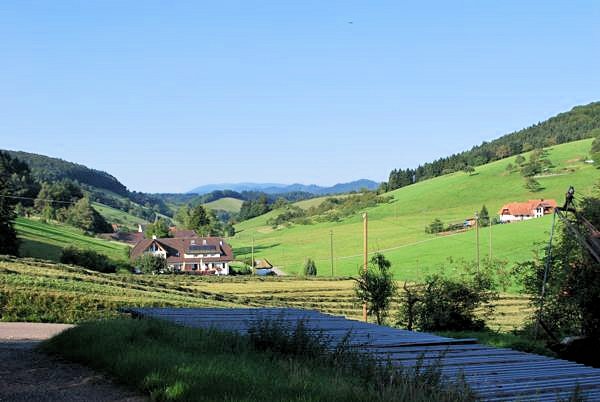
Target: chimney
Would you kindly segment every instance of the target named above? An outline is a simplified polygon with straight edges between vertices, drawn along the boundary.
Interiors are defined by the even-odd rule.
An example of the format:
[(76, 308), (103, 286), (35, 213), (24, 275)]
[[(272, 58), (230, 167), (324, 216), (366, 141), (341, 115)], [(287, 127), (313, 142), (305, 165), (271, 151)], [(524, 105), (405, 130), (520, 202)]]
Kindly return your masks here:
[(223, 244), (223, 242), (221, 239), (219, 242), (220, 246), (224, 245)]
[(157, 236), (156, 235), (152, 235), (152, 239), (155, 240), (157, 239)]

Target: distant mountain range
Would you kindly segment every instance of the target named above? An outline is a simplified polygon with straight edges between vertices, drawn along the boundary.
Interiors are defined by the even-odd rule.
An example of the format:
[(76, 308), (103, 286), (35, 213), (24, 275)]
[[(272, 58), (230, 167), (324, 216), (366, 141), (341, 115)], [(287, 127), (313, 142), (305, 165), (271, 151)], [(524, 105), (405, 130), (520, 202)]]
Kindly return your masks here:
[(329, 187), (320, 186), (312, 184), (308, 185), (295, 183), (296, 184), (262, 183), (231, 183), (211, 184), (200, 186), (188, 191), (188, 194), (196, 194), (201, 195), (210, 193), (217, 190), (232, 190), (237, 192), (250, 191), (258, 191), (270, 194), (277, 194), (293, 192), (305, 192), (318, 195), (347, 193), (353, 191), (358, 191), (365, 188), (371, 190), (377, 189), (379, 183), (366, 179), (362, 179), (346, 183), (339, 183)]

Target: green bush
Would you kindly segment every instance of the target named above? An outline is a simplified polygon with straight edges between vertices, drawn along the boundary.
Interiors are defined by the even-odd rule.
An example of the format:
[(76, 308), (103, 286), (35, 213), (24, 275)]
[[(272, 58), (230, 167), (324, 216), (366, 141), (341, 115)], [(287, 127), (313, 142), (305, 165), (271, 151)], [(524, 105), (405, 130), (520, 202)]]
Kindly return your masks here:
[(96, 271), (106, 273), (112, 273), (116, 272), (116, 265), (110, 261), (110, 260), (107, 256), (98, 253), (92, 250), (84, 250), (78, 249), (72, 246), (69, 246), (63, 249), (60, 259), (61, 263), (81, 266)]
[(443, 231), (444, 231), (444, 225), (442, 221), (438, 218), (436, 218), (426, 227), (425, 232), (431, 234), (439, 233)]
[(471, 280), (453, 280), (437, 275), (427, 277), (424, 284), (409, 290), (405, 288), (405, 297), (403, 301), (403, 306), (399, 311), (398, 324), (405, 326), (411, 326), (424, 331), (445, 331), (478, 330), (485, 328), (485, 320), (477, 316), (475, 311), (485, 304), (488, 315), (492, 313), (494, 307), (489, 302), (497, 298), (497, 294), (493, 291), (494, 284), (487, 274), (475, 274)]
[(168, 269), (167, 262), (165, 258), (159, 256), (155, 256), (151, 254), (144, 254), (137, 258), (134, 264), (135, 268), (139, 269), (141, 273), (146, 273), (159, 274), (166, 273)]
[(314, 260), (313, 260), (309, 258), (306, 262), (304, 268), (304, 275), (307, 276), (316, 276), (317, 274), (317, 268), (315, 263)]

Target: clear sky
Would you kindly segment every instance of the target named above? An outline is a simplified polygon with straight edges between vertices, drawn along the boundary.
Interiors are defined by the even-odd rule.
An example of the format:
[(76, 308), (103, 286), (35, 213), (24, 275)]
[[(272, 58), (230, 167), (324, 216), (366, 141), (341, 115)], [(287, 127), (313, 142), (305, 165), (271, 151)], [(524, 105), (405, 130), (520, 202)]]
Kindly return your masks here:
[(385, 180), (392, 167), (409, 167), (462, 150), (532, 124), (577, 105), (600, 100), (600, 1), (474, 1), (470, 2), (326, 1), (54, 1), (9, 0), (0, 2), (0, 147), (50, 155), (110, 172), (133, 190), (155, 192), (183, 192), (202, 184), (240, 181), (331, 184), (362, 178)]

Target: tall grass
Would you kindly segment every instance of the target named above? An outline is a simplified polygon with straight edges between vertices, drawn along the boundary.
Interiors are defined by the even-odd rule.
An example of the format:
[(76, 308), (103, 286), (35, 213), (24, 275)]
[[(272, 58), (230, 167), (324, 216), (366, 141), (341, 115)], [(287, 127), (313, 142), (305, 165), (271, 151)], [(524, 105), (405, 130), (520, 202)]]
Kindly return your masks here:
[[(131, 385), (148, 394), (156, 401), (414, 401), (472, 401), (475, 397), (463, 386), (444, 385), (434, 371), (426, 375), (424, 370), (415, 376), (405, 371), (394, 371), (389, 367), (378, 365), (370, 359), (359, 360), (339, 348), (337, 353), (327, 352), (324, 341), (300, 329), (288, 334), (289, 340), (285, 343), (279, 342), (279, 347), (266, 347), (273, 339), (282, 337), (287, 331), (278, 326), (263, 326), (261, 330), (255, 331), (253, 337), (220, 331), (188, 328), (153, 320), (118, 319), (87, 323), (66, 331), (41, 345), (44, 351), (86, 364), (109, 373), (125, 384)], [(282, 344), (291, 345), (292, 341), (303, 345), (298, 349), (281, 348)], [(317, 353), (304, 353), (314, 347)]]

